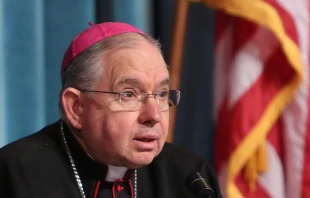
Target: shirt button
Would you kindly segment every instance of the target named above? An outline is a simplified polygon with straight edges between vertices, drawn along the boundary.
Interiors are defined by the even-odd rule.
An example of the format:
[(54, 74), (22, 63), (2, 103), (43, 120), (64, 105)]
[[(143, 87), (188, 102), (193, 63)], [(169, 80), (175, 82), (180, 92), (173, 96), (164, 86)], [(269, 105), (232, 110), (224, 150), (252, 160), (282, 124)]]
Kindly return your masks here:
[(117, 184), (117, 186), (116, 190), (119, 192), (123, 190), (125, 188), (119, 184)]

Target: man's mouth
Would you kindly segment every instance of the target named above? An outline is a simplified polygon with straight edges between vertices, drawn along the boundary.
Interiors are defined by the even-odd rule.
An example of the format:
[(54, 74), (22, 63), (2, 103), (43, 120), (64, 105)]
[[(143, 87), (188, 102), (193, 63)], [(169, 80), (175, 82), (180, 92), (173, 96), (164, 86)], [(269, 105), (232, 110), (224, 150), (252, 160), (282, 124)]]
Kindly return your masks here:
[(150, 151), (156, 149), (157, 145), (157, 138), (153, 137), (137, 137), (139, 138), (134, 138), (134, 141), (138, 149), (142, 151)]
[(150, 142), (156, 140), (153, 138), (136, 138), (135, 140), (141, 141), (144, 142)]

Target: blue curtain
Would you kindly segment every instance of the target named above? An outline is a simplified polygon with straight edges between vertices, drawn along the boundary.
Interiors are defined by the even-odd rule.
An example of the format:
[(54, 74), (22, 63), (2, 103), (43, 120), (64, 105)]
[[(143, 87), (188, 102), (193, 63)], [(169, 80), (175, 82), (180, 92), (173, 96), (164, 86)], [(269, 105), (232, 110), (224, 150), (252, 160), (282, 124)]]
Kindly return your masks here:
[(121, 21), (126, 22), (135, 26), (147, 33), (152, 34), (152, 26), (153, 28), (152, 17), (153, 5), (151, 0), (133, 0), (127, 1), (129, 0), (114, 0), (113, 2), (114, 4), (113, 9), (114, 13), (113, 18), (114, 21)]
[(75, 35), (87, 26), (87, 21), (95, 21), (94, 6), (94, 1), (76, 0), (55, 0), (51, 1), (37, 0), (0, 0), (0, 147), (12, 141), (37, 131), (45, 125), (58, 119), (58, 95), (60, 88), (60, 79), (59, 72), (63, 54), (65, 50)]

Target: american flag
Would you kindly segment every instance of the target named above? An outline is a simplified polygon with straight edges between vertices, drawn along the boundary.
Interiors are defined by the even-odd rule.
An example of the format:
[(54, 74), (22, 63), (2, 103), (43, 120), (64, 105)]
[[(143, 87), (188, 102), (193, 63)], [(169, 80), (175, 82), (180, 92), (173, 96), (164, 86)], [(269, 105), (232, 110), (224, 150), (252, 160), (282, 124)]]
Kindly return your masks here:
[(310, 109), (309, 84), (310, 4), (310, 0), (203, 0), (204, 4), (217, 10), (216, 41), (215, 98), (214, 116), (216, 120), (216, 140), (215, 165), (224, 197), (231, 198), (250, 198), (254, 197), (263, 198), (303, 198), (310, 197), (310, 124), (309, 113)]

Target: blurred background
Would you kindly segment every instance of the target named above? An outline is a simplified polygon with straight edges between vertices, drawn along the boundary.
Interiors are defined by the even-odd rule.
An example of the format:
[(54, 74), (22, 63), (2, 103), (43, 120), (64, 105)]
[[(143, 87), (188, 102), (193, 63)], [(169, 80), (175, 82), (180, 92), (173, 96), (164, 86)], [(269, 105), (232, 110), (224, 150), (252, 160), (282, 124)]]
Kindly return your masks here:
[[(161, 41), (163, 54), (167, 63), (171, 65), (174, 44), (184, 41), (184, 46), (181, 50), (181, 68), (180, 79), (181, 101), (177, 109), (175, 124), (172, 137), (174, 143), (183, 147), (206, 159), (216, 170), (224, 197), (233, 198), (286, 198), (290, 197), (303, 198), (310, 197), (310, 123), (308, 118), (309, 106), (309, 84), (310, 4), (309, 0), (129, 0), (0, 0), (0, 147), (34, 132), (59, 119), (58, 102), (60, 87), (60, 67), (65, 50), (76, 35), (89, 26), (88, 22), (97, 23), (111, 21), (128, 22)], [(173, 42), (177, 33), (183, 31), (176, 29), (177, 19), (185, 22), (185, 37)], [(186, 11), (180, 14), (181, 9)]]

